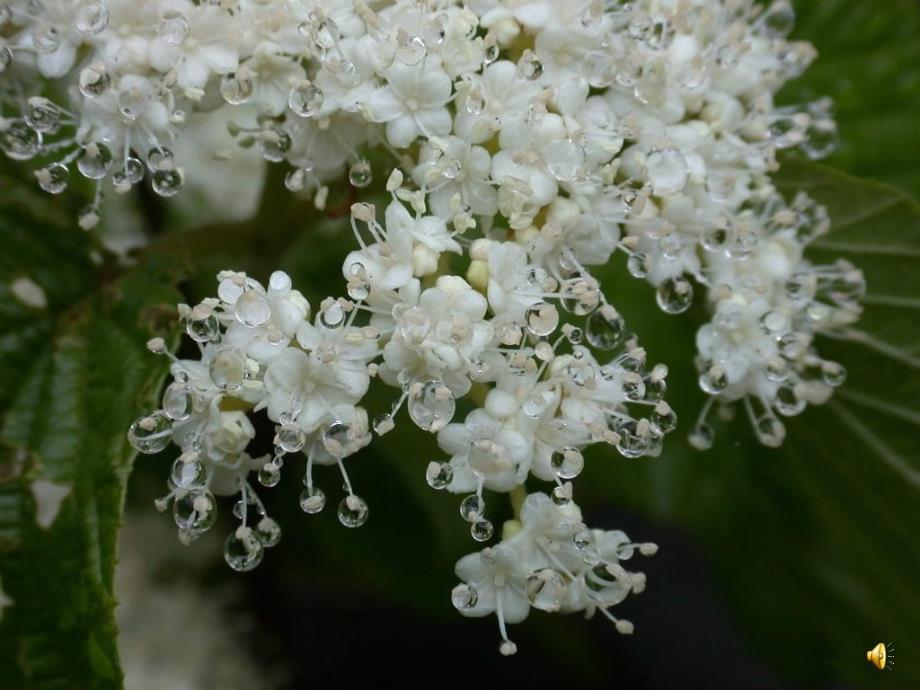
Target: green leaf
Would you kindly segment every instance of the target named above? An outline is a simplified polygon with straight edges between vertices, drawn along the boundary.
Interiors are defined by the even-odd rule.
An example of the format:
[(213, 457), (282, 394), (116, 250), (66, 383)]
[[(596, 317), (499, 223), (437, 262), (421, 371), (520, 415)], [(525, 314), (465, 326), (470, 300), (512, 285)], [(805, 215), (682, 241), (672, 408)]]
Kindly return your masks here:
[(827, 162), (848, 172), (900, 185), (920, 198), (920, 168), (916, 163), (920, 155), (920, 129), (916, 124), (920, 116), (920, 4), (912, 0), (886, 0), (882, 2), (853, 2), (849, 0), (795, 0), (797, 23), (793, 38), (811, 41), (820, 55), (801, 78), (789, 84), (782, 95), (784, 102), (802, 102), (824, 96), (833, 97), (841, 135), (841, 149)]
[[(744, 416), (719, 426), (715, 448), (703, 454), (690, 449), (680, 434), (670, 438), (660, 459), (628, 463), (620, 460), (611, 471), (589, 462), (581, 487), (591, 493), (592, 504), (617, 500), (662, 519), (689, 527), (707, 550), (715, 576), (757, 648), (788, 675), (811, 683), (848, 682), (872, 685), (878, 672), (865, 661), (865, 650), (882, 639), (904, 650), (916, 649), (920, 626), (916, 531), (920, 514), (920, 206), (901, 190), (806, 163), (790, 163), (782, 169), (777, 182), (787, 197), (802, 189), (829, 208), (834, 229), (808, 251), (817, 264), (845, 258), (864, 270), (868, 285), (864, 316), (845, 340), (819, 338), (821, 355), (845, 364), (850, 378), (829, 403), (787, 420), (788, 439), (778, 451), (758, 446)], [(605, 288), (655, 359), (670, 366), (668, 397), (680, 416), (684, 433), (690, 428), (702, 402), (692, 367), (693, 334), (701, 319), (678, 319), (659, 313), (650, 294), (637, 293), (616, 270), (604, 278)], [(917, 679), (917, 669), (898, 668), (900, 679)]]
[[(115, 540), (120, 523), (126, 481), (134, 454), (126, 439), (125, 431), (137, 412), (151, 406), (165, 371), (165, 362), (147, 353), (144, 342), (171, 322), (161, 320), (178, 296), (165, 286), (173, 278), (155, 265), (122, 277), (115, 267), (90, 261), (90, 240), (65, 214), (55, 215), (53, 205), (20, 188), (17, 195), (7, 186), (0, 211), (0, 241), (6, 250), (0, 260), (0, 481), (0, 583), (13, 604), (3, 609), (0, 621), (0, 675), (6, 688), (120, 688), (122, 681), (117, 652), (112, 579), (116, 561)], [(26, 279), (43, 292), (45, 299), (25, 298), (11, 286)]]

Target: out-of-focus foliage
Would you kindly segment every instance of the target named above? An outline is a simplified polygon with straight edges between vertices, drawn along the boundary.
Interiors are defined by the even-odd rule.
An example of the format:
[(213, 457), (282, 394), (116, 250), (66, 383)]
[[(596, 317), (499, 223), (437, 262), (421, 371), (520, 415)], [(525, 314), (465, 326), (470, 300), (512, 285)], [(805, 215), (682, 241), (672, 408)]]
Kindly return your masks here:
[(885, 0), (881, 2), (853, 2), (849, 0), (793, 0), (797, 18), (793, 38), (810, 41), (818, 50), (819, 56), (802, 77), (790, 83), (782, 95), (785, 102), (802, 102), (825, 96), (833, 97), (836, 105), (835, 118), (840, 126), (841, 144), (839, 150), (827, 163), (856, 175), (874, 178), (898, 185), (920, 198), (920, 128), (917, 124), (920, 119), (920, 4), (915, 0)]
[[(0, 221), (0, 411), (0, 584), (13, 605), (4, 608), (0, 622), (0, 677), (5, 688), (116, 688), (122, 685), (115, 644), (112, 580), (115, 563), (115, 542), (133, 455), (124, 431), (139, 408), (155, 397), (164, 373), (164, 362), (150, 356), (143, 346), (147, 338), (171, 324), (163, 307), (175, 302), (178, 295), (167, 287), (168, 275), (150, 265), (125, 274), (90, 258), (89, 236), (73, 227), (69, 215), (50, 211), (46, 198), (11, 180), (4, 180)], [(42, 292), (23, 300), (10, 290), (15, 281), (26, 279), (41, 287)]]

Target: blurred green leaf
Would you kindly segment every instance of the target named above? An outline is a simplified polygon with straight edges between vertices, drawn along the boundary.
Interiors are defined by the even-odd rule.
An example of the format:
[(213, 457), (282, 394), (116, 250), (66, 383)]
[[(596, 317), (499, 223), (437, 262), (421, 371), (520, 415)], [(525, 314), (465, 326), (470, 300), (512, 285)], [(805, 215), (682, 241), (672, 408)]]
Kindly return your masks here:
[[(660, 519), (689, 527), (705, 546), (723, 590), (758, 647), (791, 676), (813, 682), (843, 681), (874, 685), (877, 672), (865, 660), (865, 650), (880, 639), (905, 649), (916, 648), (920, 625), (916, 529), (920, 522), (920, 387), (920, 206), (901, 190), (806, 163), (787, 163), (777, 180), (788, 196), (801, 189), (828, 206), (834, 225), (830, 234), (812, 245), (809, 258), (819, 264), (845, 258), (864, 270), (868, 284), (864, 316), (846, 340), (820, 338), (817, 346), (824, 357), (844, 363), (850, 378), (829, 403), (787, 420), (788, 437), (782, 448), (773, 450), (758, 446), (745, 418), (719, 423), (715, 448), (703, 454), (690, 449), (683, 438), (673, 437), (658, 460), (626, 462), (610, 457), (589, 462), (582, 485), (589, 505), (615, 499)], [(604, 277), (604, 286), (655, 359), (670, 366), (668, 397), (681, 418), (684, 434), (690, 428), (702, 402), (692, 365), (693, 333), (700, 322), (666, 316), (654, 307), (653, 296), (630, 286), (619, 269)], [(904, 667), (901, 679), (918, 672)]]
[(882, 2), (853, 2), (849, 0), (794, 0), (798, 20), (793, 38), (810, 41), (817, 47), (819, 56), (802, 77), (790, 83), (781, 95), (784, 102), (803, 102), (826, 96), (834, 98), (841, 135), (841, 149), (827, 162), (853, 174), (874, 178), (901, 186), (920, 198), (920, 128), (916, 125), (920, 116), (920, 4), (914, 0), (886, 0)]
[[(4, 688), (118, 688), (123, 684), (117, 656), (112, 581), (116, 559), (115, 540), (121, 517), (125, 485), (134, 454), (124, 435), (136, 413), (152, 404), (165, 371), (165, 362), (148, 354), (143, 343), (170, 323), (177, 294), (165, 286), (174, 278), (155, 264), (125, 276), (102, 260), (92, 262), (90, 237), (74, 225), (71, 216), (26, 188), (4, 185), (0, 208), (0, 240), (5, 250), (0, 260), (0, 446), (0, 574), (3, 589), (12, 602), (0, 619), (0, 676)], [(35, 297), (22, 299), (24, 285), (29, 285)]]

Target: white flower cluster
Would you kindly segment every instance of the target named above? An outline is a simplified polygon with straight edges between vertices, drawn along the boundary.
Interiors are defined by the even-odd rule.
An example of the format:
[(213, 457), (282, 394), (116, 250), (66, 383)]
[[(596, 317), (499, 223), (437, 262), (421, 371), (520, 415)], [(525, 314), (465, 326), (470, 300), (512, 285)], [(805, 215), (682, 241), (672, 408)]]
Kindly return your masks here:
[[(0, 6), (0, 69), (5, 71), (0, 100), (22, 116), (0, 120), (0, 144), (10, 157), (47, 159), (35, 176), (47, 191), (62, 192), (74, 162), (81, 175), (98, 181), (96, 199), (81, 216), (81, 226), (96, 224), (104, 179), (123, 193), (149, 175), (155, 192), (175, 194), (185, 176), (171, 149), (189, 116), (235, 105), (250, 124), (233, 124), (230, 132), (244, 146), (257, 145), (267, 160), (292, 164), (288, 188), (315, 190), (322, 205), (327, 183), (347, 169), (349, 182), (358, 189), (371, 185), (374, 171), (363, 151), (388, 150), (417, 190), (403, 199), (458, 235), (476, 228), (485, 238), (512, 238), (540, 263), (557, 263), (569, 273), (606, 262), (616, 249), (626, 253), (630, 272), (655, 284), (660, 307), (672, 314), (690, 308), (694, 281), (705, 287), (714, 317), (699, 333), (700, 384), (717, 401), (743, 400), (762, 442), (776, 446), (785, 434), (778, 416), (798, 413), (808, 403), (821, 403), (846, 376), (839, 364), (822, 360), (811, 345), (815, 335), (858, 319), (863, 277), (848, 263), (814, 267), (802, 257), (804, 245), (828, 229), (826, 213), (803, 196), (787, 207), (770, 182), (778, 150), (797, 146), (812, 158), (830, 152), (837, 134), (825, 99), (799, 107), (775, 107), (772, 94), (806, 67), (815, 53), (809, 45), (785, 40), (794, 18), (788, 0), (777, 0), (767, 7), (749, 0), (642, 0), (626, 3), (503, 0), (363, 2), (356, 0), (226, 0), (196, 3), (189, 0), (15, 0)], [(414, 243), (412, 265), (418, 276), (434, 270), (437, 252), (461, 250), (443, 227), (437, 238)], [(708, 403), (690, 438), (697, 447), (709, 446)], [(63, 105), (50, 99), (40, 78), (64, 77)], [(474, 243), (470, 278), (480, 276), (488, 249)], [(378, 271), (393, 257), (364, 257)], [(380, 285), (401, 288), (396, 272)]]
[[(431, 487), (464, 495), (459, 509), (475, 541), (491, 540), (495, 528), (486, 515), (485, 491), (523, 493), (528, 476), (555, 483), (551, 498), (533, 493), (526, 504), (543, 506), (521, 516), (523, 531), (545, 550), (547, 541), (563, 529), (578, 533), (572, 483), (584, 466), (583, 449), (595, 443), (609, 443), (628, 459), (659, 454), (664, 435), (676, 427), (676, 416), (664, 400), (666, 367), (646, 365), (646, 355), (592, 279), (568, 252), (569, 269), (513, 241), (477, 239), (470, 246), (478, 289), (457, 275), (432, 276), (445, 255), (462, 249), (441, 218), (408, 211), (399, 197), (418, 197), (401, 186), (398, 171), (387, 184), (393, 195), (380, 224), (373, 206), (365, 202), (352, 206), (352, 223), (359, 248), (346, 257), (343, 267), (349, 298), (325, 298), (315, 313), (284, 272), (273, 273), (266, 288), (245, 274), (225, 271), (218, 276), (218, 297), (178, 307), (188, 335), (199, 344), (200, 360), (179, 360), (159, 337), (149, 342), (150, 350), (171, 357), (173, 382), (164, 391), (161, 408), (134, 421), (127, 435), (137, 451), (159, 453), (172, 441), (182, 450), (172, 469), (169, 494), (157, 502), (160, 509), (171, 507), (181, 540), (187, 544), (215, 525), (217, 494), (238, 496), (233, 513), (241, 522), (225, 543), (225, 558), (232, 569), (253, 569), (281, 536), (248, 478), (254, 470), (263, 486), (277, 485), (287, 455), (307, 455), (301, 507), (308, 514), (322, 511), (327, 497), (314, 482), (314, 465), (337, 465), (346, 493), (336, 508), (340, 523), (357, 528), (369, 518), (368, 504), (354, 491), (343, 461), (369, 443), (372, 429), (382, 435), (393, 428), (403, 407), (417, 427), (435, 435), (448, 460), (428, 464), (425, 477)], [(255, 459), (246, 452), (256, 433), (248, 414), (263, 411), (275, 425), (274, 456)], [(371, 423), (361, 403), (374, 376), (397, 389), (394, 403)], [(603, 608), (619, 601), (591, 589), (576, 598), (574, 585), (566, 610)], [(614, 545), (595, 558), (586, 550), (583, 563), (610, 568), (611, 588), (622, 589)], [(462, 422), (452, 422), (459, 399), (466, 396), (477, 403)], [(525, 543), (513, 526), (506, 525), (501, 551)], [(566, 557), (554, 584), (584, 572)], [(460, 607), (470, 616), (482, 611), (484, 604)], [(555, 531), (538, 530), (556, 521)], [(613, 353), (598, 362), (597, 352)]]
[(505, 537), (501, 543), (465, 557), (458, 562), (455, 572), (464, 581), (452, 590), (452, 601), (461, 614), (472, 617), (496, 614), (502, 639), (499, 649), (504, 656), (514, 654), (517, 646), (507, 636), (506, 623), (518, 623), (526, 618), (532, 608), (547, 612), (584, 612), (589, 618), (598, 610), (614, 623), (619, 633), (632, 634), (633, 626), (630, 621), (614, 617), (608, 609), (621, 602), (631, 593), (641, 593), (645, 587), (644, 573), (626, 571), (621, 562), (633, 557), (636, 552), (649, 557), (657, 552), (657, 545), (650, 543), (633, 544), (623, 532), (588, 529), (581, 520), (581, 513), (573, 503), (558, 506), (543, 493), (528, 495), (520, 507), (520, 518), (505, 524)]
[[(148, 175), (157, 194), (174, 195), (186, 175), (173, 152), (187, 120), (223, 107), (238, 108), (228, 136), (290, 166), (285, 185), (294, 192), (314, 192), (319, 207), (340, 176), (358, 191), (371, 186), (380, 155), (391, 159), (383, 219), (370, 201), (383, 199), (382, 189), (351, 207), (351, 224), (358, 247), (343, 262), (348, 298), (326, 299), (310, 321), (310, 307), (284, 274), (274, 273), (267, 289), (242, 273), (221, 273), (217, 297), (181, 310), (189, 333), (201, 346), (201, 361), (176, 361), (161, 410), (136, 421), (130, 435), (141, 451), (160, 451), (172, 437), (181, 448), (170, 493), (182, 537), (189, 540), (214, 521), (214, 493), (240, 493), (235, 511), (242, 523), (227, 544), (228, 562), (237, 569), (251, 568), (279, 535), (246, 478), (256, 468), (263, 485), (276, 483), (284, 455), (303, 451), (308, 455), (303, 509), (315, 513), (326, 500), (311, 478), (313, 464), (338, 464), (347, 488), (338, 516), (346, 526), (364, 523), (368, 507), (352, 490), (342, 460), (391, 427), (404, 403), (413, 422), (437, 436), (449, 460), (428, 465), (429, 484), (466, 495), (460, 509), (477, 540), (492, 538), (482, 490), (506, 492), (521, 488), (528, 475), (554, 482), (554, 505), (568, 507), (586, 445), (612, 443), (625, 457), (656, 455), (677, 418), (664, 400), (666, 367), (651, 366), (589, 269), (623, 253), (629, 273), (654, 285), (660, 308), (675, 315), (691, 308), (695, 284), (702, 286), (713, 318), (697, 334), (700, 386), (710, 396), (690, 436), (699, 449), (713, 443), (706, 417), (713, 403), (742, 402), (762, 443), (777, 446), (786, 434), (780, 418), (826, 400), (847, 372), (818, 354), (813, 340), (859, 318), (862, 274), (846, 262), (817, 266), (803, 257), (806, 245), (829, 229), (827, 213), (803, 194), (786, 203), (771, 182), (779, 150), (794, 148), (815, 159), (832, 151), (837, 133), (826, 100), (779, 108), (772, 96), (815, 57), (811, 45), (787, 40), (794, 17), (788, 0), (637, 0), (626, 2), (551, 0), (305, 0), (15, 0), (0, 7), (0, 102), (21, 115), (0, 120), (0, 146), (15, 159), (40, 158), (37, 181), (51, 193), (64, 190), (72, 166), (97, 183), (96, 200), (80, 218), (84, 228), (96, 223), (104, 180), (123, 193)], [(553, 539), (524, 521), (523, 530), (460, 571), (466, 580), (516, 582), (499, 591), (484, 587), (471, 613), (494, 609), (502, 622), (506, 592), (530, 591), (529, 579), (503, 573), (507, 559), (556, 570), (568, 588), (561, 610), (587, 609), (607, 601), (564, 544), (559, 564), (518, 554)], [(254, 433), (246, 412), (264, 409), (277, 426), (274, 458), (254, 460), (244, 452)], [(400, 390), (394, 408), (371, 423), (359, 404), (374, 376)], [(597, 536), (601, 561), (622, 590), (630, 579), (616, 567), (616, 537)], [(453, 421), (457, 399), (470, 394), (478, 404), (462, 421)], [(61, 77), (62, 94), (40, 78)], [(601, 363), (593, 352), (616, 351)]]

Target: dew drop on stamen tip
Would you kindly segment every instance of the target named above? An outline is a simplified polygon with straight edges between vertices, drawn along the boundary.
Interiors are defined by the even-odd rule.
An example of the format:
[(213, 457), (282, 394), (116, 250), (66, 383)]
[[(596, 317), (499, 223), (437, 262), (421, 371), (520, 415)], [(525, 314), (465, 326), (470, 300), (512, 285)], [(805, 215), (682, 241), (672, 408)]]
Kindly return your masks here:
[(239, 572), (245, 572), (250, 571), (259, 565), (264, 555), (264, 546), (253, 530), (247, 527), (240, 527), (227, 537), (223, 551), (225, 560), (232, 569)]
[(351, 528), (359, 527), (366, 523), (369, 515), (369, 509), (365, 500), (355, 494), (351, 494), (343, 498), (339, 504), (337, 513), (339, 521), (343, 526)]
[(320, 489), (315, 487), (311, 490), (305, 488), (301, 493), (299, 502), (302, 510), (308, 514), (315, 514), (321, 512), (325, 506), (326, 502), (325, 493)]

